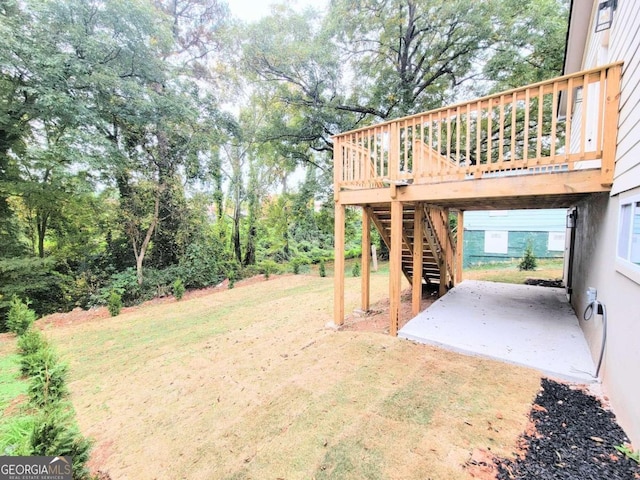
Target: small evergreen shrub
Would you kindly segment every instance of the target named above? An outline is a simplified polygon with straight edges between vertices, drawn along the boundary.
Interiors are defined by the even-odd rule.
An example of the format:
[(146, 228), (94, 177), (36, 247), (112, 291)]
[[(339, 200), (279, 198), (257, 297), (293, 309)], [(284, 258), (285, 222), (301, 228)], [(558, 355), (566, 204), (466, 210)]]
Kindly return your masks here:
[(276, 273), (277, 273), (278, 269), (278, 265), (275, 261), (271, 260), (265, 260), (261, 263), (260, 268), (261, 272), (262, 272), (267, 280), (270, 278), (271, 274)]
[(49, 349), (44, 349), (42, 355), (35, 354), (32, 357), (41, 361), (32, 364), (32, 371), (30, 377), (30, 383), (28, 389), (28, 393), (31, 405), (41, 408), (46, 408), (58, 403), (68, 396), (69, 392), (66, 383), (68, 372), (68, 365), (59, 361), (56, 355)]
[(13, 295), (10, 305), (6, 323), (8, 330), (19, 335), (24, 334), (34, 322), (36, 318), (35, 312), (29, 308), (29, 302), (22, 302), (22, 300), (15, 295)]
[(178, 301), (182, 299), (184, 295), (185, 291), (185, 287), (183, 282), (181, 278), (177, 278), (173, 283), (172, 285), (173, 293), (175, 297)]
[(31, 455), (42, 456), (72, 456), (72, 471), (74, 480), (90, 480), (90, 473), (86, 466), (91, 448), (91, 442), (81, 435), (73, 417), (73, 411), (67, 405), (60, 405), (55, 408), (48, 409), (41, 412), (36, 421), (30, 437)]
[(519, 270), (523, 271), (527, 271), (534, 270), (537, 266), (537, 261), (535, 256), (533, 252), (533, 247), (531, 242), (528, 242), (523, 257), (520, 262), (518, 266)]
[(48, 368), (45, 366), (54, 365), (58, 360), (57, 355), (43, 338), (43, 344), (36, 350), (34, 352), (27, 355), (22, 355), (20, 359), (20, 370), (23, 375), (30, 378), (42, 371), (43, 368)]
[(361, 273), (361, 269), (360, 264), (359, 262), (355, 262), (353, 265), (352, 269), (352, 273), (351, 271), (353, 277), (359, 277)]
[(319, 265), (319, 273), (320, 277), (326, 277), (326, 270), (325, 263), (324, 259), (321, 259)]
[(121, 311), (123, 305), (122, 302), (122, 298), (120, 294), (114, 291), (112, 291), (109, 296), (107, 302), (107, 307), (110, 314), (113, 317), (118, 316)]
[(19, 353), (24, 357), (34, 354), (40, 350), (46, 348), (48, 344), (45, 338), (41, 332), (33, 328), (29, 328), (18, 340)]

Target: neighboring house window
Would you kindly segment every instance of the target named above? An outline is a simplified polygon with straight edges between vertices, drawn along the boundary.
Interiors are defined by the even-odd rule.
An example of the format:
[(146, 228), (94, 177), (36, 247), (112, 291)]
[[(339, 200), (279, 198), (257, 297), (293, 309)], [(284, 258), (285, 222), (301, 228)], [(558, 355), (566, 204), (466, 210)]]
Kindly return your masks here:
[(622, 273), (632, 272), (632, 279), (637, 280), (640, 276), (640, 196), (636, 196), (621, 200), (618, 227), (617, 253), (618, 265), (622, 267)]
[(508, 253), (508, 231), (485, 231), (485, 235), (484, 250), (485, 253), (504, 254)]
[(549, 232), (548, 237), (548, 251), (565, 251), (565, 232)]

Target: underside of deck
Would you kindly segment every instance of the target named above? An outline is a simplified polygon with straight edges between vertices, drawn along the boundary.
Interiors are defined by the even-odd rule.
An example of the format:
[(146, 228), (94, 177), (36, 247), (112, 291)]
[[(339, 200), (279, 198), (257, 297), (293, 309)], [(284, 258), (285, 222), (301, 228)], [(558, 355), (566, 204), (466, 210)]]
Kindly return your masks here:
[(589, 195), (610, 191), (613, 180), (619, 101), (621, 64), (613, 64), (468, 102), (334, 136), (335, 257), (335, 285), (334, 322), (340, 326), (344, 321), (344, 237), (346, 208), (360, 207), (362, 211), (362, 310), (369, 310), (370, 229), (374, 226), (389, 249), (390, 334), (396, 335), (399, 327), (401, 276), (405, 276), (412, 285), (413, 316), (419, 313), (420, 299), (425, 285), (431, 285), (442, 295), (462, 279), (462, 254), (465, 211), (558, 208), (572, 207)]

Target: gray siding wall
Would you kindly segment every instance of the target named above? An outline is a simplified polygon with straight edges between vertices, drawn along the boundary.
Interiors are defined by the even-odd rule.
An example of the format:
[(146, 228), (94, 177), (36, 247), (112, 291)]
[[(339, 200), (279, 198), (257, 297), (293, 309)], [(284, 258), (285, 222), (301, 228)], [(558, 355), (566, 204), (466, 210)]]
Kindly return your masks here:
[(595, 34), (591, 25), (583, 61), (583, 69), (624, 60), (617, 140), (616, 163), (612, 193), (594, 195), (578, 205), (578, 215), (574, 261), (572, 302), (596, 362), (598, 358), (603, 331), (602, 317), (596, 317), (588, 321), (581, 320), (587, 304), (586, 291), (588, 287), (597, 288), (599, 300), (605, 303), (608, 317), (608, 339), (601, 374), (605, 392), (609, 397), (619, 422), (636, 446), (640, 444), (640, 390), (639, 374), (640, 370), (640, 284), (622, 273), (616, 267), (616, 251), (620, 197), (640, 193), (640, 34), (640, 3), (636, 0), (619, 0), (612, 27), (608, 32)]
[(608, 337), (601, 374), (606, 393), (609, 397), (619, 422), (635, 445), (640, 445), (640, 385), (639, 377), (640, 365), (640, 285), (623, 275), (614, 268), (619, 203), (617, 196), (609, 198), (608, 194), (597, 194), (578, 206), (578, 218), (575, 249), (572, 302), (584, 332), (595, 362), (597, 362), (603, 333), (603, 321), (599, 316), (587, 321), (583, 321), (583, 313), (587, 307), (586, 292), (588, 287), (596, 287), (599, 300), (605, 304), (608, 318)]
[(621, 92), (619, 125), (617, 141), (617, 154), (612, 195), (640, 186), (640, 34), (640, 4), (635, 0), (620, 0), (614, 19), (614, 23), (610, 32), (609, 62), (624, 60)]

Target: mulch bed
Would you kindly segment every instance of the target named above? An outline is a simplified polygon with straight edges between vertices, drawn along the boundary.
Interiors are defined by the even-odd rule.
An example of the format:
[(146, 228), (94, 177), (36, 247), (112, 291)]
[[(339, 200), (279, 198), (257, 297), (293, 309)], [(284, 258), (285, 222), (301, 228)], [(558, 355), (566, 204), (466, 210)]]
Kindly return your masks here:
[(560, 288), (564, 287), (562, 279), (547, 279), (527, 278), (524, 283), (527, 285), (541, 286), (548, 287)]
[(533, 428), (521, 437), (521, 446), (524, 453), (514, 460), (496, 459), (498, 473), (496, 478), (500, 480), (549, 480), (553, 479), (572, 480), (627, 480), (640, 479), (640, 465), (615, 449), (615, 446), (628, 445), (629, 440), (618, 425), (612, 412), (603, 408), (599, 400), (581, 391), (548, 379), (543, 379), (541, 390), (536, 399), (530, 414)]

